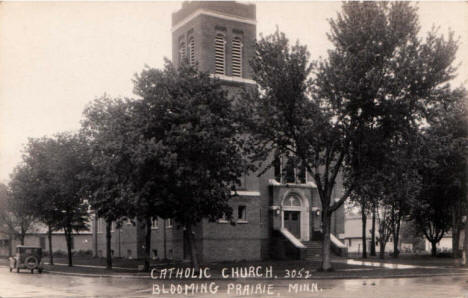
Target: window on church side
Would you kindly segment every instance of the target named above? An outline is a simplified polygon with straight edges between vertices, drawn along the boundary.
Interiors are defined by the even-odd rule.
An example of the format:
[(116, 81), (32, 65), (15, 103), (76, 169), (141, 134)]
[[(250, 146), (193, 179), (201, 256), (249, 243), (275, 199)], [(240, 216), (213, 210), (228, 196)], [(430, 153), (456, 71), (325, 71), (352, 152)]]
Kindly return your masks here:
[(224, 215), (216, 221), (219, 223), (228, 223), (228, 220), (226, 214), (222, 214)]
[(225, 38), (223, 34), (220, 33), (216, 35), (215, 40), (215, 73), (224, 75), (225, 73)]
[(276, 155), (274, 161), (273, 161), (275, 180), (280, 183), (293, 183), (302, 184), (307, 182), (306, 172), (306, 168), (304, 163), (298, 158), (294, 157), (284, 157), (280, 155)]
[(195, 65), (195, 42), (194, 37), (190, 37), (189, 42), (189, 62), (191, 66)]
[(242, 48), (243, 46), (240, 38), (239, 37), (235, 37), (232, 42), (232, 76), (238, 77), (242, 77)]

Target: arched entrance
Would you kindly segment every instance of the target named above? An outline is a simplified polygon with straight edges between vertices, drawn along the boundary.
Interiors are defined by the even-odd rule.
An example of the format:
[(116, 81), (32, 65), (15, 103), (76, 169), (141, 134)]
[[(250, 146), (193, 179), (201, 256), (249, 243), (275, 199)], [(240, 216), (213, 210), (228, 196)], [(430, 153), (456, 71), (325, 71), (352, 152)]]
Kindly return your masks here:
[(299, 194), (290, 192), (285, 195), (282, 201), (281, 206), (281, 227), (286, 229), (298, 239), (304, 241), (309, 241), (310, 237), (309, 216), (309, 203), (307, 199), (302, 198)]

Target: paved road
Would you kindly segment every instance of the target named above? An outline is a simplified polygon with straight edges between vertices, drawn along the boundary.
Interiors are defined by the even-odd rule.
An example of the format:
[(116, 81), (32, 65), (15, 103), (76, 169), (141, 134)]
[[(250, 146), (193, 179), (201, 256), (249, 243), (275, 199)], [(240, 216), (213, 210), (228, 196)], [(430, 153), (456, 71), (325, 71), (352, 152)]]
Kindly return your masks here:
[[(460, 276), (442, 276), (421, 278), (333, 280), (258, 280), (238, 281), (232, 280), (196, 281), (191, 289), (191, 281), (166, 281), (162, 283), (158, 281), (149, 279), (105, 278), (69, 276), (50, 274), (10, 273), (6, 267), (0, 267), (0, 297), (188, 297), (208, 297), (212, 298), (225, 297), (393, 297), (468, 297), (468, 275)], [(179, 290), (186, 291), (181, 286), (187, 285), (187, 294), (171, 294), (171, 283), (175, 292)], [(209, 293), (210, 285), (213, 293)], [(208, 293), (202, 293), (205, 289)], [(206, 289), (202, 287), (206, 284)]]

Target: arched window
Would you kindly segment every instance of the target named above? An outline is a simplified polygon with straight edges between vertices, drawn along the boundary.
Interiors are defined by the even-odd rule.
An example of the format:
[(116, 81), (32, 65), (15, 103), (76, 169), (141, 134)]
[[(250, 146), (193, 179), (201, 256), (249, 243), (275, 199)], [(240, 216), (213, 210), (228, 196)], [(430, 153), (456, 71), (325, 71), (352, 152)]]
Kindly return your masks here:
[(189, 42), (189, 61), (190, 65), (195, 65), (195, 42), (194, 37), (190, 37)]
[(225, 39), (223, 34), (219, 33), (218, 33), (215, 38), (215, 73), (218, 74), (225, 74)]
[(295, 195), (290, 195), (284, 199), (283, 204), (284, 207), (300, 207), (301, 205), (300, 199)]
[(232, 76), (241, 77), (242, 77), (242, 47), (243, 47), (241, 39), (239, 37), (235, 37), (232, 42)]
[(179, 64), (183, 62), (186, 58), (186, 46), (185, 42), (181, 41), (183, 42), (180, 42), (179, 47)]

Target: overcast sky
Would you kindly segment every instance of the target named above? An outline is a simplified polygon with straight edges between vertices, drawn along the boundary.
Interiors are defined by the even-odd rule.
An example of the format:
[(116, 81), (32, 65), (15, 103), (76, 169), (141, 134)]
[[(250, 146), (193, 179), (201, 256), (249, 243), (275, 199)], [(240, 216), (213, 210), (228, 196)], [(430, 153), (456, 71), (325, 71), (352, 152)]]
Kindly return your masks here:
[[(50, 136), (58, 132), (75, 130), (79, 128), (82, 111), (86, 104), (105, 93), (114, 96), (132, 96), (132, 79), (134, 74), (142, 70), (145, 64), (158, 68), (162, 66), (164, 57), (171, 57), (171, 14), (181, 6), (181, 2), (141, 2), (137, 3), (119, 2), (108, 3), (72, 2), (37, 3), (15, 2), (2, 2), (0, 6), (0, 182), (8, 182), (11, 171), (21, 160), (22, 149), (29, 137)], [(298, 39), (309, 47), (313, 59), (326, 55), (326, 50), (331, 47), (326, 37), (329, 27), (327, 19), (335, 17), (341, 6), (340, 2), (257, 2), (257, 32), (266, 35), (275, 31), (276, 24), (292, 40)], [(426, 2), (418, 4), (422, 31), (428, 31), (433, 24), (441, 27), (441, 33), (445, 33), (451, 27), (461, 39), (462, 44), (458, 52), (458, 62), (463, 63), (455, 83), (468, 85), (468, 2)]]

